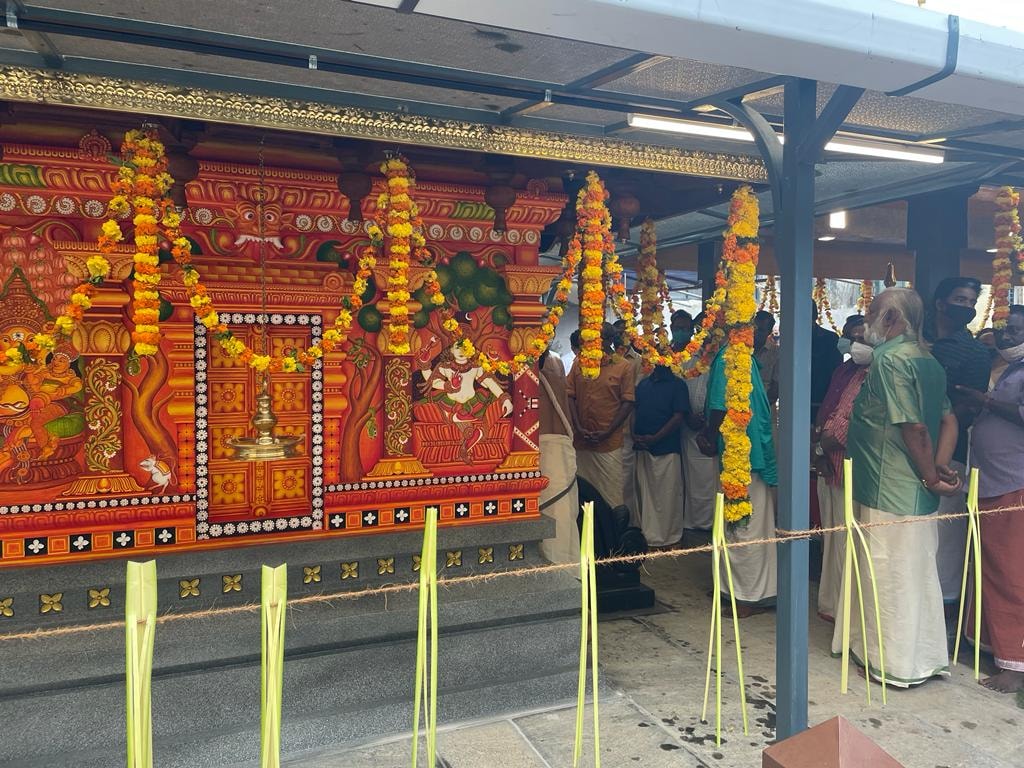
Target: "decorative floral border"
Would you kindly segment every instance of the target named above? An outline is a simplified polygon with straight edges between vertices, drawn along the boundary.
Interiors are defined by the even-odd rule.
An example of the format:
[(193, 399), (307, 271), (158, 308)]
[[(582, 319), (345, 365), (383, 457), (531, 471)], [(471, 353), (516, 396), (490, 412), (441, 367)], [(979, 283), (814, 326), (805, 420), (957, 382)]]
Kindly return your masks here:
[[(196, 536), (197, 540), (245, 535), (258, 535), (291, 530), (319, 530), (323, 528), (324, 490), (323, 467), (323, 361), (319, 359), (311, 365), (311, 422), (309, 443), (312, 466), (311, 471), (311, 514), (301, 516), (275, 517), (220, 523), (209, 523), (209, 470), (207, 385), (209, 356), (207, 328), (197, 318), (194, 323), (195, 389), (195, 449), (196, 485), (195, 501)], [(269, 313), (269, 317), (256, 313), (225, 313), (223, 318), (226, 323), (251, 325), (264, 320), (275, 326), (288, 325), (309, 326), (313, 342), (318, 343), (323, 337), (323, 321), (321, 315)]]
[(341, 483), (328, 485), (325, 490), (330, 493), (380, 489), (388, 488), (413, 487), (431, 485), (469, 484), (488, 481), (496, 481), (512, 479), (531, 479), (543, 477), (540, 471), (517, 471), (502, 473), (490, 473), (475, 475), (462, 475), (440, 476), (421, 478), (400, 478), (384, 480), (349, 483)]

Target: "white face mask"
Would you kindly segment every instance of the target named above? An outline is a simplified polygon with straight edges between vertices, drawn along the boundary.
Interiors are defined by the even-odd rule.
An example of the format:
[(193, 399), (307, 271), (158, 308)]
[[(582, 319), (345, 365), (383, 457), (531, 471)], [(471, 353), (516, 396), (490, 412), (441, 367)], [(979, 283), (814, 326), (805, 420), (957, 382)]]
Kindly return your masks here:
[(1024, 342), (1013, 347), (998, 349), (999, 355), (1007, 362), (1011, 364), (1023, 361), (1024, 359)]
[(887, 339), (886, 332), (880, 321), (883, 318), (880, 318), (873, 323), (865, 326), (864, 343), (871, 347), (876, 347), (884, 343)]
[(873, 356), (873, 350), (871, 346), (854, 340), (851, 346), (850, 352), (851, 358), (855, 364), (863, 367), (871, 364)]

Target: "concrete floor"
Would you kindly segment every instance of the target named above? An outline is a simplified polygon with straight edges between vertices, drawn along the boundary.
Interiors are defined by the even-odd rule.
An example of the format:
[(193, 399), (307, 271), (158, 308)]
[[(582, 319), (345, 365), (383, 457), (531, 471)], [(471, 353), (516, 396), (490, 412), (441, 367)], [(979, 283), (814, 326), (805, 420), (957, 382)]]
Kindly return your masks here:
[[(655, 588), (666, 610), (658, 614), (603, 622), (600, 627), (601, 685), (601, 763), (612, 768), (637, 764), (650, 768), (753, 768), (761, 765), (761, 751), (774, 738), (774, 614), (748, 618), (741, 625), (750, 719), (750, 735), (743, 736), (732, 642), (727, 637), (722, 648), (726, 656), (722, 744), (716, 747), (713, 726), (700, 722), (709, 611), (710, 566), (707, 556), (698, 555), (650, 564), (645, 581)], [(1018, 768), (1024, 764), (1024, 714), (1012, 697), (993, 693), (976, 684), (968, 667), (957, 666), (951, 679), (933, 681), (911, 691), (890, 690), (888, 705), (881, 706), (879, 687), (872, 687), (872, 705), (866, 704), (863, 680), (852, 674), (850, 694), (839, 694), (840, 663), (828, 655), (832, 627), (812, 617), (810, 644), (810, 721), (815, 724), (841, 713), (908, 768)], [(572, 705), (548, 711), (518, 714), (485, 723), (467, 723), (442, 731), (438, 736), (439, 765), (454, 768), (560, 768), (571, 765), (575, 714)], [(287, 757), (283, 764), (291, 768), (378, 768), (410, 764), (410, 738), (404, 737), (387, 742), (340, 750), (316, 751)], [(592, 765), (589, 706), (586, 733), (587, 757), (580, 765)]]

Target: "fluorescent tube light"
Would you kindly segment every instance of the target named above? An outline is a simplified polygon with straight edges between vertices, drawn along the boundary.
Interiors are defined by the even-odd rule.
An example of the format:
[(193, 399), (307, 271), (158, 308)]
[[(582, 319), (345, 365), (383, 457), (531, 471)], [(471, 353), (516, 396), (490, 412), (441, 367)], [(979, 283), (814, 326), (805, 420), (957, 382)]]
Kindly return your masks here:
[[(940, 164), (944, 162), (944, 155), (943, 151), (914, 147), (898, 144), (842, 137), (828, 142), (823, 149), (827, 151), (887, 159)], [(656, 117), (630, 113), (627, 117), (627, 124), (632, 128), (658, 131), (735, 141), (753, 142), (754, 138), (750, 132), (743, 128), (669, 118)], [(779, 141), (785, 143), (785, 137), (779, 133)]]
[(828, 242), (836, 240), (836, 235), (822, 235), (817, 238), (818, 241), (824, 242)]
[(676, 133), (737, 141), (754, 142), (753, 137), (746, 129), (721, 125), (656, 117), (634, 114), (627, 114), (627, 123), (630, 127), (634, 128)]

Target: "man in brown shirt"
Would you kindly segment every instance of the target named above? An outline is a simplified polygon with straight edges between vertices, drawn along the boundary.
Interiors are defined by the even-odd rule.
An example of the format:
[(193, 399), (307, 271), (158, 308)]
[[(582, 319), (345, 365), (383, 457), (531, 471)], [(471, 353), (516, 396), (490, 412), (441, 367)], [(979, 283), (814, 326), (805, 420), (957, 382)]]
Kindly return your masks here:
[(624, 504), (625, 475), (621, 452), (624, 435), (624, 427), (633, 409), (635, 398), (635, 369), (631, 363), (614, 354), (614, 329), (606, 323), (602, 330), (604, 355), (599, 376), (595, 380), (582, 376), (578, 360), (573, 365), (568, 377), (567, 390), (575, 435), (578, 474), (592, 484), (612, 508)]

